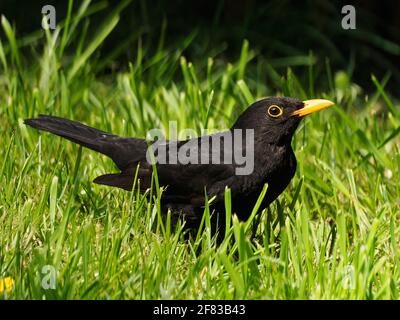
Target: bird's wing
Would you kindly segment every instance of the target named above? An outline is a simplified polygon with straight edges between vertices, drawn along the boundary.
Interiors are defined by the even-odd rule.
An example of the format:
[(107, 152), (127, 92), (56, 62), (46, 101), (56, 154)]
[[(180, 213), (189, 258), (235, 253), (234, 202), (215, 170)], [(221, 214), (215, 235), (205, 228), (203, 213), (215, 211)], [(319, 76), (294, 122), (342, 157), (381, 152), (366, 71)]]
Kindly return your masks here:
[[(211, 141), (213, 137), (219, 138), (227, 132), (211, 136), (205, 136), (195, 139), (183, 141), (158, 141), (153, 144), (146, 154), (139, 159), (134, 159), (120, 174), (109, 174), (96, 178), (95, 182), (128, 190), (132, 189), (134, 177), (139, 163), (138, 177), (142, 191), (150, 187), (152, 178), (153, 168), (151, 161), (155, 161), (155, 165), (160, 186), (166, 187), (163, 197), (164, 201), (187, 203), (197, 207), (204, 206), (206, 192), (208, 198), (216, 197), (218, 201), (223, 200), (225, 187), (230, 187), (232, 196), (238, 193), (245, 193), (250, 192), (262, 183), (261, 178), (255, 174), (245, 175), (237, 175), (237, 168), (242, 166), (237, 164), (233, 152), (233, 145), (230, 141), (226, 145), (223, 139)], [(245, 148), (239, 144), (238, 148)], [(128, 162), (129, 156), (124, 162)], [(239, 150), (241, 154), (243, 150)]]
[[(168, 155), (164, 162), (160, 160), (156, 166), (160, 185), (167, 186), (165, 197), (178, 201), (194, 203), (204, 205), (205, 189), (210, 197), (223, 197), (225, 186), (229, 186), (233, 193), (240, 190), (243, 185), (243, 179), (235, 175), (236, 163), (222, 160), (216, 162), (210, 143), (213, 138), (229, 137), (229, 132), (183, 141), (166, 141), (158, 143), (158, 156), (164, 150)], [(120, 137), (82, 124), (78, 122), (54, 116), (41, 115), (37, 118), (25, 120), (25, 123), (37, 129), (44, 130), (68, 139), (83, 146), (104, 154), (110, 157), (122, 171), (116, 174), (107, 174), (94, 179), (96, 183), (122, 188), (128, 190), (132, 190), (134, 177), (139, 163), (139, 168), (137, 172), (141, 189), (145, 190), (151, 186), (152, 170), (151, 159), (148, 155), (148, 144), (144, 139)], [(229, 150), (222, 140), (216, 139), (216, 144), (223, 150)], [(191, 155), (197, 157), (197, 163), (187, 163), (193, 162), (193, 158), (189, 161), (185, 155), (190, 150)], [(210, 163), (204, 163), (203, 157), (208, 158)], [(174, 161), (174, 147), (178, 158)], [(172, 157), (168, 157), (171, 150)]]
[[(206, 191), (208, 198), (217, 197), (217, 200), (222, 200), (225, 192), (225, 187), (230, 187), (232, 195), (246, 191), (244, 189), (253, 187), (248, 182), (254, 180), (255, 184), (258, 183), (258, 179), (249, 179), (249, 176), (238, 175), (237, 172), (238, 165), (232, 151), (233, 149), (233, 142), (225, 143), (223, 139), (217, 139), (229, 133), (226, 132), (211, 136), (205, 136), (187, 141), (171, 142), (166, 143), (166, 148), (162, 149), (158, 148), (157, 159), (166, 160), (167, 163), (157, 163), (157, 174), (159, 179), (160, 185), (166, 185), (167, 189), (165, 193), (165, 198), (174, 201), (180, 201), (187, 202), (197, 206), (203, 206)], [(176, 150), (177, 156), (160, 157), (160, 152), (168, 152), (171, 150)], [(242, 150), (235, 150), (242, 152), (246, 146), (236, 145), (234, 146)], [(213, 142), (211, 138), (217, 138)]]
[(196, 203), (201, 202), (201, 205), (204, 205), (205, 191), (209, 198), (216, 196), (220, 198), (223, 193), (226, 186), (230, 187), (238, 178), (235, 174), (234, 168), (230, 165), (222, 164), (190, 164), (188, 165), (157, 165), (157, 174), (160, 185), (163, 185), (167, 187), (165, 195), (166, 199), (176, 200), (184, 202)]
[[(209, 197), (218, 196), (223, 196), (225, 185), (230, 186), (239, 179), (235, 174), (235, 166), (232, 164), (189, 164), (181, 163), (178, 158), (175, 164), (173, 160), (167, 159), (167, 163), (163, 162), (155, 164), (159, 185), (166, 187), (163, 198), (169, 201), (195, 204), (204, 205), (205, 190)], [(135, 175), (137, 169), (137, 176), (140, 181), (140, 187), (143, 192), (151, 186), (151, 182), (153, 171), (153, 166), (150, 161), (143, 156), (139, 159), (134, 159), (129, 162), (129, 157), (122, 162), (130, 164), (119, 173), (113, 174), (106, 174), (96, 178), (95, 183), (118, 187), (127, 190), (132, 190)], [(177, 145), (178, 150), (185, 142), (178, 142)], [(167, 152), (172, 145), (172, 143), (167, 143)]]

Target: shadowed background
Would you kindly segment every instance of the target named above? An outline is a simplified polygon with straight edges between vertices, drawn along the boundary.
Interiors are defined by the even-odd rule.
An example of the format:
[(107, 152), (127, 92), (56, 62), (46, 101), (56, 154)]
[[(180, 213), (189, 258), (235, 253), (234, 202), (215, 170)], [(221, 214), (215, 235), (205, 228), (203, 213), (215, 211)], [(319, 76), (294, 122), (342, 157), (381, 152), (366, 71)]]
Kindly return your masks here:
[[(316, 71), (324, 72), (325, 59), (328, 58), (333, 70), (344, 69), (353, 81), (369, 91), (373, 86), (370, 77), (373, 72), (379, 78), (390, 74), (389, 88), (396, 88), (400, 83), (400, 2), (386, 1), (360, 1), (354, 4), (357, 15), (357, 30), (342, 30), (341, 25), (342, 16), (341, 9), (345, 4), (353, 4), (343, 1), (329, 1), (321, 0), (298, 2), (292, 2), (283, 0), (273, 1), (242, 0), (196, 1), (171, 1), (163, 0), (154, 2), (142, 1), (133, 1), (122, 11), (120, 22), (96, 52), (98, 56), (110, 55), (108, 62), (99, 72), (105, 73), (126, 67), (126, 62), (135, 60), (139, 38), (148, 55), (157, 50), (160, 45), (170, 48), (185, 45), (181, 52), (191, 61), (205, 60), (209, 56), (223, 60), (236, 58), (239, 54), (244, 39), (249, 40), (250, 48), (258, 53), (255, 59), (261, 59), (283, 71), (289, 66), (294, 68), (314, 63)], [(0, 2), (0, 10), (15, 26), (19, 37), (26, 36), (30, 43), (35, 40), (28, 37), (40, 29), (41, 9), (44, 4), (53, 4), (57, 12), (57, 23), (65, 18), (69, 1), (26, 1), (4, 0)], [(91, 5), (95, 13), (86, 20), (89, 35), (116, 5), (111, 1), (93, 1)], [(73, 5), (73, 13), (77, 10), (81, 2), (75, 1)], [(399, 95), (395, 89), (392, 95)]]

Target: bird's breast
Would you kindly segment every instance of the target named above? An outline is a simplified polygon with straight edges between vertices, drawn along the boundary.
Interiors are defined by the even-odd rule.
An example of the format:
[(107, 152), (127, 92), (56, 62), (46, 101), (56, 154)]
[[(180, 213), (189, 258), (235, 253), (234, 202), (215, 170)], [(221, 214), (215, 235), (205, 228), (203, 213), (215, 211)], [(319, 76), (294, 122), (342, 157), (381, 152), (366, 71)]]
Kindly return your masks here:
[[(294, 153), (290, 145), (288, 146), (272, 146), (263, 154), (265, 156), (255, 161), (260, 163), (255, 166), (260, 168), (259, 174), (262, 175), (264, 183), (268, 183), (268, 193), (275, 198), (285, 189), (295, 174), (297, 163)], [(271, 199), (272, 202), (274, 199)]]

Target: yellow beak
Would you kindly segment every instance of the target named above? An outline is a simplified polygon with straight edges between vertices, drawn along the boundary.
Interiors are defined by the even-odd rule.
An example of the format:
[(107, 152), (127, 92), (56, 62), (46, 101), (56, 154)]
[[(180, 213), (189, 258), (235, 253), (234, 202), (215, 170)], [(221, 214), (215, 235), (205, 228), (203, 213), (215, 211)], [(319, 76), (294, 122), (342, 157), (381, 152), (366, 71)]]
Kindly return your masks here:
[(292, 115), (297, 115), (301, 117), (312, 113), (329, 107), (335, 104), (331, 101), (330, 100), (318, 99), (311, 99), (313, 100), (309, 100), (303, 101), (304, 105), (304, 107), (300, 109), (293, 112)]

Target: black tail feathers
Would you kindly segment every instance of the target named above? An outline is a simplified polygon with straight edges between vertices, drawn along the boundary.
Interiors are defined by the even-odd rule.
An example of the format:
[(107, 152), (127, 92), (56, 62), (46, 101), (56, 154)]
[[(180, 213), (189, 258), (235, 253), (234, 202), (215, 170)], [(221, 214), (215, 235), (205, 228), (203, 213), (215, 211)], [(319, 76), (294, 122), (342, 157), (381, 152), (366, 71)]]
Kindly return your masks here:
[(34, 119), (26, 119), (24, 123), (34, 128), (50, 132), (59, 136), (63, 137), (81, 145), (102, 153), (108, 155), (109, 150), (107, 150), (107, 140), (116, 136), (110, 134), (87, 126), (80, 123), (59, 117), (43, 115), (39, 115), (39, 117)]
[(121, 170), (123, 170), (132, 163), (140, 161), (146, 153), (147, 145), (146, 141), (142, 139), (130, 138), (123, 138), (82, 124), (78, 122), (63, 118), (45, 115), (39, 115), (39, 118), (27, 119), (23, 122), (32, 127), (40, 130), (44, 130), (67, 139), (78, 144), (103, 154), (113, 159), (113, 160)]

